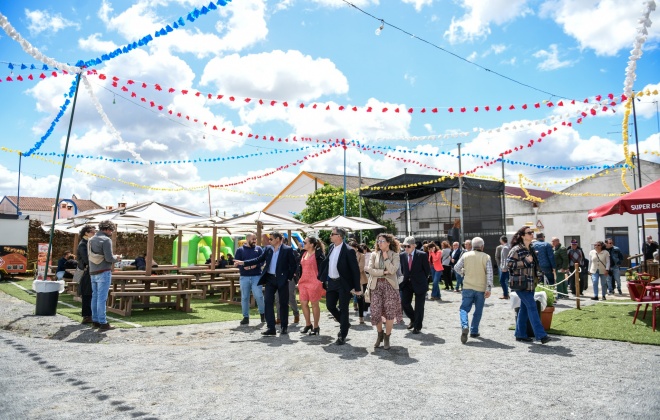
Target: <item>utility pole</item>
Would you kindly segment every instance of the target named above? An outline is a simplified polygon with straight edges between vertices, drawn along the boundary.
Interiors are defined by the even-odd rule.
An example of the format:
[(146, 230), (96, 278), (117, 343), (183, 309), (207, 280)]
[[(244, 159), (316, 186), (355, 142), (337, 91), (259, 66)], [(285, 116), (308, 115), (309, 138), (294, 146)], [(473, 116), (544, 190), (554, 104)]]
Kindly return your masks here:
[[(503, 229), (503, 234), (506, 235), (506, 216), (505, 191), (502, 192), (501, 201), (502, 207)], [(505, 164), (503, 156), (502, 157), (502, 180), (504, 189), (506, 188), (505, 181)]]
[(16, 204), (17, 208), (16, 210), (17, 216), (21, 216), (20, 207), (20, 190), (21, 172), (22, 154), (23, 153), (19, 151), (19, 157), (18, 178), (18, 185), (17, 198), (17, 202)]

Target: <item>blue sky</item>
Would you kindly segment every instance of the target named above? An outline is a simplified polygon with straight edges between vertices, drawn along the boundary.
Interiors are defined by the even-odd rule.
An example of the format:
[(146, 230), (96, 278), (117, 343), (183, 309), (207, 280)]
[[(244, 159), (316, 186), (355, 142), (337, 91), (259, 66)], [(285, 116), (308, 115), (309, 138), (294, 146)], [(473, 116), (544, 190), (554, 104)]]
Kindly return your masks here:
[[(211, 189), (211, 208), (228, 214), (259, 210), (302, 170), (342, 173), (343, 153), (339, 147), (307, 159), (303, 157), (323, 150), (316, 140), (343, 139), (358, 141), (371, 150), (349, 147), (346, 152), (347, 173), (355, 175), (360, 161), (363, 176), (388, 178), (404, 172), (435, 174), (458, 171), (457, 143), (461, 142), (465, 155), (462, 168), (476, 168), (488, 157), (524, 144), (523, 150), (506, 156), (529, 165), (506, 164), (506, 179), (514, 183), (520, 172), (537, 182), (554, 182), (588, 175), (596, 170), (550, 170), (539, 166), (611, 165), (623, 159), (621, 140), (622, 105), (599, 105), (595, 117), (590, 112), (598, 95), (620, 99), (628, 63), (645, 1), (411, 0), (345, 2), (340, 0), (285, 1), (237, 0), (188, 22), (187, 13), (209, 4), (186, 0), (100, 1), (38, 1), (0, 2), (0, 10), (19, 34), (44, 55), (62, 63), (95, 58), (147, 36), (183, 17), (186, 25), (131, 51), (93, 67), (98, 74), (86, 76), (101, 112), (81, 81), (74, 118), (67, 162), (84, 173), (65, 169), (62, 196), (79, 195), (109, 206), (121, 201), (133, 203), (154, 199), (208, 213), (207, 185), (232, 185), (223, 190)], [(0, 34), (0, 93), (2, 100), (0, 146), (26, 152), (46, 133), (70, 89), (73, 76), (28, 69), (43, 66), (2, 30)], [(38, 157), (23, 157), (21, 195), (55, 197), (59, 167)], [(659, 90), (660, 22), (653, 22), (635, 70), (635, 90)], [(655, 94), (637, 101), (640, 151), (660, 151)], [(0, 151), (0, 195), (16, 195), (18, 173), (18, 154)], [(70, 114), (70, 106), (37, 153), (63, 153)], [(247, 137), (247, 132), (281, 139), (308, 138), (315, 142), (271, 142)], [(500, 165), (478, 169), (477, 175), (500, 176)], [(641, 158), (660, 162), (659, 156), (646, 153)], [(149, 164), (155, 162), (183, 160), (191, 163)], [(577, 124), (580, 111), (590, 115)], [(397, 161), (391, 157), (411, 159), (420, 163)], [(102, 156), (105, 160), (82, 158), (78, 156)], [(86, 173), (123, 180), (125, 184)], [(276, 170), (301, 159), (303, 163)], [(553, 133), (536, 142), (548, 129)], [(657, 10), (649, 19), (658, 20)], [(619, 184), (612, 192), (624, 191)], [(126, 163), (129, 158), (143, 164)]]

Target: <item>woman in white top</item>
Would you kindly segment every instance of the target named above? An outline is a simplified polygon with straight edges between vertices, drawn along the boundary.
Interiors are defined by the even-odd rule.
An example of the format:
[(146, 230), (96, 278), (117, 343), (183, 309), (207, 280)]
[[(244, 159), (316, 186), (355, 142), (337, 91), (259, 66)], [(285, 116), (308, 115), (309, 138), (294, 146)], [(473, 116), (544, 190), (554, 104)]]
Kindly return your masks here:
[(606, 300), (607, 284), (607, 272), (610, 266), (609, 252), (605, 250), (604, 242), (599, 241), (594, 244), (595, 249), (590, 251), (589, 255), (590, 263), (589, 271), (592, 277), (592, 282), (594, 290), (594, 296), (591, 300), (599, 300), (598, 295), (598, 285), (600, 280), (602, 291), (602, 300)]

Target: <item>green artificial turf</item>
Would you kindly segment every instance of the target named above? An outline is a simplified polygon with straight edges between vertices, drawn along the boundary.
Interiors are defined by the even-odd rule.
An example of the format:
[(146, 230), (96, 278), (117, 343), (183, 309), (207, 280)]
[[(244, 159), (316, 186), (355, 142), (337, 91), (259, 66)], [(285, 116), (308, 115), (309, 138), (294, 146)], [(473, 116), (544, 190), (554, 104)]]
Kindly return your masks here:
[[(167, 309), (156, 308), (148, 310), (134, 309), (130, 317), (124, 317), (110, 312), (106, 313), (110, 317), (142, 326), (166, 326), (242, 320), (241, 306), (232, 304), (218, 302), (219, 296), (208, 296), (205, 300), (193, 298), (191, 302), (192, 312), (188, 313)], [(32, 290), (32, 280), (26, 280), (20, 281), (16, 278), (13, 282), (32, 292), (26, 292), (10, 282), (0, 283), (0, 291), (30, 303), (36, 305), (36, 296)], [(73, 300), (73, 295), (62, 293), (59, 297), (59, 301), (74, 306), (74, 309), (66, 305), (58, 304), (57, 313), (76, 321), (82, 321), (81, 310), (81, 303)], [(114, 326), (125, 328), (131, 328), (136, 326), (126, 323), (110, 320), (110, 323)], [(249, 317), (259, 321), (259, 314), (257, 308), (251, 308)], [(320, 302), (321, 310), (325, 310), (325, 303), (324, 299)], [(156, 302), (159, 298), (153, 298)]]
[[(660, 345), (660, 328), (653, 332), (652, 327), (652, 314), (650, 305), (645, 319), (642, 319), (645, 304), (641, 306), (637, 321), (633, 326), (632, 322), (637, 305), (618, 305), (602, 303), (584, 307), (580, 310), (574, 309), (563, 311), (559, 313), (555, 312), (553, 316), (550, 333), (553, 334), (610, 340), (631, 342), (629, 343)], [(660, 327), (660, 314), (657, 314), (657, 327)]]

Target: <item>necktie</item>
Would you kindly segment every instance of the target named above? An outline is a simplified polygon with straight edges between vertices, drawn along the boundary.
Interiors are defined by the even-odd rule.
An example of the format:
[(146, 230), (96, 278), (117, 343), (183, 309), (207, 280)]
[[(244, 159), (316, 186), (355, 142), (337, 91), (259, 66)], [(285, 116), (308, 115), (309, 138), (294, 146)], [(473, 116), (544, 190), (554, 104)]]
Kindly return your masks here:
[(408, 258), (408, 262), (409, 270), (413, 269), (412, 268), (412, 260), (413, 258), (412, 254), (409, 254)]

